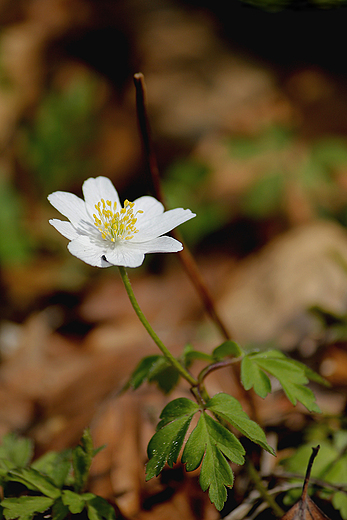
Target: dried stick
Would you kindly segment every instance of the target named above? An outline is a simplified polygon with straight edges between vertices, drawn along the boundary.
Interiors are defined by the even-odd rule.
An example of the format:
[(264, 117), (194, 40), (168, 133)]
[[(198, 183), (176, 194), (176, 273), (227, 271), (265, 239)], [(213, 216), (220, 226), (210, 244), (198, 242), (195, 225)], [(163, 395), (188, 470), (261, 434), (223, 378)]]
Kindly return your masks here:
[[(146, 90), (143, 73), (136, 73), (134, 76), (134, 82), (136, 90), (136, 96), (137, 114), (146, 162), (148, 166), (151, 181), (156, 198), (165, 205), (165, 198), (162, 192), (158, 166), (155, 153), (154, 153), (147, 109)], [(222, 321), (218, 314), (212, 297), (200, 273), (196, 263), (186, 245), (184, 249), (179, 253), (179, 257), (186, 271), (197, 291), (202, 301), (207, 312), (225, 339), (231, 339), (231, 335)], [(172, 235), (179, 240), (183, 241), (177, 231), (173, 231)]]

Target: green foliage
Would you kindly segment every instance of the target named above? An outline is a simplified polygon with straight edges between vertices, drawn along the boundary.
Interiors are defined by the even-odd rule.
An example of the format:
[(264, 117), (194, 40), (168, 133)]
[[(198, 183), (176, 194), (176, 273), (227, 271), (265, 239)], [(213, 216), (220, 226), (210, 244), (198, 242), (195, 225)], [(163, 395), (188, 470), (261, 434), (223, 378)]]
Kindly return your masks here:
[[(70, 515), (78, 514), (85, 510), (90, 520), (115, 520), (115, 511), (108, 502), (92, 493), (82, 493), (87, 481), (93, 456), (99, 451), (93, 448), (91, 436), (89, 430), (85, 430), (82, 436), (81, 444), (73, 449), (65, 450), (60, 453), (48, 452), (31, 464), (33, 445), (29, 439), (19, 438), (12, 434), (4, 436), (0, 451), (0, 483), (3, 488), (4, 497), (0, 504), (5, 520), (31, 520), (39, 514), (48, 511), (52, 512), (54, 520), (63, 520)], [(21, 483), (25, 490), (20, 496), (13, 496), (13, 490), (12, 483)]]
[(8, 434), (3, 437), (2, 442), (0, 446), (0, 468), (2, 468), (4, 463), (6, 463), (6, 470), (9, 464), (13, 467), (23, 468), (27, 466), (30, 462), (32, 458), (33, 454), (33, 444), (31, 440), (26, 438), (19, 438), (14, 434)]
[(74, 449), (72, 453), (72, 462), (74, 474), (74, 488), (77, 493), (81, 492), (85, 487), (88, 477), (91, 464), (94, 454), (92, 439), (90, 433), (90, 432), (87, 428), (83, 434), (81, 440), (81, 444)]
[(163, 183), (164, 191), (167, 195), (169, 207), (189, 207), (195, 212), (199, 214), (199, 219), (193, 219), (186, 223), (182, 231), (183, 235), (192, 246), (201, 240), (206, 236), (219, 229), (225, 224), (228, 218), (228, 211), (217, 202), (211, 201), (204, 187), (204, 182), (208, 177), (210, 171), (208, 167), (192, 158), (178, 161), (171, 165), (166, 174)]
[(297, 144), (292, 134), (276, 127), (271, 127), (258, 137), (246, 139), (234, 139), (230, 145), (230, 152), (233, 157), (240, 158), (263, 157), (264, 166), (262, 175), (247, 190), (242, 197), (241, 211), (254, 218), (262, 218), (283, 212), (286, 200), (286, 191), (294, 186), (307, 200), (318, 216), (327, 216), (341, 219), (340, 212), (346, 206), (345, 197), (341, 196), (341, 189), (336, 179), (336, 173), (347, 164), (347, 145), (345, 140), (336, 138), (323, 138), (316, 142), (306, 144), (306, 152), (299, 163), (288, 164), (288, 156), (278, 154), (283, 149), (294, 150)]
[(246, 391), (253, 387), (255, 392), (264, 399), (271, 391), (271, 383), (267, 373), (275, 377), (280, 383), (286, 395), (292, 404), (296, 405), (299, 400), (309, 411), (318, 413), (321, 411), (315, 401), (315, 397), (312, 391), (305, 386), (309, 382), (309, 378), (321, 382), (325, 380), (302, 364), (287, 357), (282, 352), (275, 350), (264, 352), (257, 352), (248, 354), (242, 359), (241, 368), (241, 380)]
[(243, 446), (233, 434), (218, 422), (210, 417), (206, 412), (202, 412), (195, 428), (187, 441), (182, 456), (182, 462), (186, 464), (187, 471), (191, 471), (197, 468), (202, 461), (200, 472), (200, 484), (203, 491), (209, 490), (209, 496), (212, 503), (214, 503), (217, 509), (221, 510), (227, 497), (226, 487), (232, 487), (234, 478), (231, 468), (227, 460), (242, 465), (244, 462), (244, 456), (245, 452)]
[(177, 384), (180, 377), (178, 372), (163, 355), (153, 355), (144, 358), (141, 360), (133, 372), (128, 383), (133, 389), (136, 389), (147, 380), (150, 383), (156, 383), (160, 389), (166, 394), (170, 392)]
[(236, 342), (229, 340), (227, 340), (213, 350), (212, 355), (213, 360), (217, 362), (227, 357), (237, 357), (242, 356), (243, 352), (241, 348)]
[(191, 344), (187, 344), (184, 348), (181, 358), (181, 361), (183, 365), (187, 368), (189, 368), (195, 360), (199, 360), (204, 361), (208, 363), (212, 363), (214, 360), (213, 356), (204, 352), (199, 351), (195, 350)]
[(29, 259), (30, 255), (30, 241), (26, 232), (23, 226), (23, 210), (22, 201), (14, 189), (7, 180), (3, 177), (0, 171), (0, 263), (4, 264), (23, 263)]
[[(170, 393), (179, 382), (180, 376), (178, 372), (163, 355), (153, 355), (142, 358), (131, 375), (126, 387), (139, 388), (145, 382), (157, 384), (160, 390), (166, 394)], [(195, 360), (200, 360), (212, 363), (219, 361), (227, 357), (238, 357), (242, 355), (242, 350), (236, 342), (228, 340), (217, 347), (213, 350), (212, 355), (202, 352), (194, 350), (190, 344), (186, 345), (179, 361), (188, 369)]]
[(243, 411), (240, 403), (233, 397), (224, 393), (217, 394), (208, 401), (206, 405), (206, 409), (211, 411), (215, 416), (225, 421), (237, 429), (240, 433), (254, 442), (273, 455), (275, 455), (274, 451), (268, 444), (266, 440), (265, 434), (261, 427), (255, 422), (250, 419), (247, 414)]
[(161, 420), (157, 427), (157, 431), (148, 444), (147, 450), (149, 461), (146, 467), (146, 479), (148, 480), (158, 475), (163, 470), (166, 461), (171, 468), (175, 462), (176, 463), (186, 434), (192, 418), (199, 409), (198, 405), (189, 399), (183, 398), (173, 400), (164, 408), (160, 416)]
[(17, 498), (6, 498), (2, 500), (1, 504), (3, 508), (3, 514), (6, 520), (12, 520), (18, 518), (22, 520), (30, 520), (34, 517), (35, 513), (42, 513), (49, 509), (53, 505), (54, 499), (43, 496), (22, 496)]
[[(204, 402), (199, 400), (198, 404), (186, 398), (172, 400), (162, 411), (156, 432), (148, 444), (148, 460), (146, 471), (147, 480), (159, 475), (166, 463), (170, 468), (176, 463), (183, 447), (182, 462), (188, 471), (192, 471), (200, 467), (200, 483), (203, 490), (209, 489), (209, 495), (211, 500), (219, 510), (223, 507), (227, 494), (226, 488), (233, 486), (233, 475), (229, 462), (244, 464), (244, 449), (241, 443), (229, 429), (234, 428), (253, 442), (274, 455), (274, 450), (268, 445), (264, 432), (258, 424), (250, 419), (236, 399), (224, 393), (220, 393)], [(311, 380), (321, 383), (325, 383), (323, 378), (301, 363), (287, 358), (282, 352), (274, 350), (263, 352), (253, 352), (246, 354), (236, 342), (228, 340), (215, 348), (211, 354), (197, 351), (190, 344), (186, 345), (179, 361), (188, 369), (195, 360), (205, 361), (207, 365), (201, 372), (198, 379), (200, 385), (209, 371), (228, 364), (228, 360), (235, 362), (241, 361), (241, 381), (247, 391), (253, 387), (257, 394), (264, 398), (271, 392), (271, 383), (269, 375), (277, 378), (290, 401), (295, 405), (300, 400), (310, 411), (319, 412), (314, 395), (305, 385)], [(159, 383), (168, 365), (166, 358), (160, 354), (143, 358), (132, 374), (128, 384), (135, 389), (145, 382), (156, 382), (164, 392), (169, 392), (178, 381), (180, 376), (177, 372), (172, 380), (168, 377), (164, 385)], [(193, 418), (198, 412), (199, 416), (196, 425), (192, 432), (188, 433)], [(205, 389), (200, 388), (202, 395)]]
[[(345, 341), (347, 338), (347, 315), (343, 314), (340, 315), (326, 309), (323, 309), (317, 306), (312, 306), (309, 310), (313, 316), (317, 318), (320, 323), (322, 330), (326, 335), (327, 331), (329, 334), (329, 339), (331, 343), (338, 341)], [(342, 265), (347, 274), (346, 265)]]
[(281, 210), (281, 204), (285, 189), (284, 179), (282, 173), (275, 173), (269, 174), (257, 180), (248, 191), (243, 195), (242, 208), (246, 215), (255, 218), (268, 217), (275, 214)]
[(22, 129), (22, 137), (18, 144), (22, 163), (35, 174), (37, 181), (45, 194), (55, 190), (59, 186), (63, 186), (72, 179), (81, 177), (86, 178), (94, 166), (88, 155), (88, 148), (95, 137), (96, 113), (96, 100), (97, 80), (94, 75), (89, 74), (77, 79), (61, 90), (50, 90), (42, 100), (33, 123)]
[(245, 159), (257, 156), (266, 152), (278, 152), (284, 149), (290, 141), (292, 137), (292, 133), (283, 127), (277, 126), (268, 126), (263, 132), (258, 135), (250, 137), (233, 137), (228, 143), (229, 152), (231, 156), (240, 159)]
[(65, 485), (73, 485), (73, 479), (71, 473), (71, 468), (72, 450), (64, 450), (61, 452), (48, 452), (31, 464), (31, 468), (33, 468), (45, 475), (53, 482), (56, 487), (61, 488)]
[[(296, 450), (292, 457), (284, 461), (284, 466), (287, 471), (304, 475), (306, 470), (305, 465), (313, 445), (318, 441), (320, 446), (319, 454), (312, 469), (311, 477), (328, 484), (343, 486), (347, 491), (347, 431), (342, 429), (336, 429), (336, 423), (333, 429), (324, 424), (317, 424), (306, 432), (307, 442)], [(347, 519), (347, 496), (346, 492), (331, 489), (322, 487), (319, 493), (323, 498), (331, 500), (333, 505), (340, 512), (342, 519)], [(290, 504), (296, 500), (297, 494), (292, 491), (286, 495), (286, 503)]]
[[(182, 463), (186, 465), (186, 471), (193, 471), (201, 465), (200, 474), (200, 485), (204, 491), (209, 489), (209, 497), (219, 511), (221, 510), (226, 499), (226, 487), (233, 486), (233, 475), (228, 460), (237, 464), (243, 464), (245, 451), (242, 445), (235, 435), (219, 421), (224, 421), (238, 429), (241, 433), (273, 454), (272, 448), (267, 444), (265, 435), (261, 428), (247, 416), (236, 399), (226, 394), (220, 393), (209, 400), (203, 409), (191, 400), (184, 398), (177, 399), (169, 403), (162, 411), (156, 433), (150, 441), (148, 447), (147, 480), (159, 475), (166, 462), (171, 468), (177, 461), (187, 432), (194, 415), (200, 411), (200, 415), (197, 424), (188, 438), (182, 454)], [(216, 416), (218, 420), (212, 418), (207, 411)]]

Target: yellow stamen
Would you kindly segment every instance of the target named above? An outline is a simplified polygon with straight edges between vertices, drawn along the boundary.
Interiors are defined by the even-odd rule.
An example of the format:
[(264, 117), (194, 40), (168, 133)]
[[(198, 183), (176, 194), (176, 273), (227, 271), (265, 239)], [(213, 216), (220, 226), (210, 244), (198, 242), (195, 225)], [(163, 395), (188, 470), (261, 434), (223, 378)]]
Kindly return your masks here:
[(100, 232), (103, 239), (111, 241), (113, 243), (120, 240), (131, 240), (139, 230), (134, 227), (137, 221), (136, 215), (144, 212), (142, 210), (138, 210), (135, 214), (133, 213), (134, 203), (126, 199), (124, 202), (124, 207), (117, 211), (116, 212), (117, 202), (101, 199), (95, 206), (96, 212), (93, 216), (94, 220), (94, 224)]

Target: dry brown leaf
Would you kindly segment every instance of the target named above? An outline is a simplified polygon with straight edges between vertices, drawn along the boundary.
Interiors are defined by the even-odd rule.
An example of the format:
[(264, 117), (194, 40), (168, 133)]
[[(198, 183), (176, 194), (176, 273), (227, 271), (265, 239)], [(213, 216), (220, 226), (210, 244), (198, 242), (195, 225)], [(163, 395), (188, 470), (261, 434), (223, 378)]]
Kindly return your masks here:
[(333, 222), (318, 221), (307, 225), (302, 225), (283, 234), (264, 247), (259, 253), (243, 261), (231, 274), (225, 285), (225, 294), (219, 304), (220, 315), (234, 333), (234, 337), (242, 344), (253, 342), (266, 342), (276, 339), (283, 348), (291, 348), (309, 335), (317, 332), (317, 321), (306, 311), (314, 304), (338, 314), (344, 314), (347, 290), (347, 277), (337, 258), (347, 261), (347, 237), (345, 229)]

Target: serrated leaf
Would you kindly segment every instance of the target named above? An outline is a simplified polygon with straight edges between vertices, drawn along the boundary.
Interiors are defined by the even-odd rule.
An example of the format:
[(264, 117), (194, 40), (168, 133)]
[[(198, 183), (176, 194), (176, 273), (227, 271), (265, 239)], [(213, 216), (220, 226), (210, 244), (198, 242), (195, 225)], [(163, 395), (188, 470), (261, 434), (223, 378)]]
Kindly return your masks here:
[(74, 488), (76, 492), (80, 492), (84, 487), (88, 478), (92, 457), (84, 451), (81, 446), (78, 446), (73, 449), (72, 456), (74, 475)]
[(31, 439), (19, 437), (11, 432), (10, 434), (3, 435), (2, 442), (0, 446), (0, 459), (6, 459), (13, 463), (14, 466), (18, 468), (23, 468), (27, 466), (31, 460), (33, 453), (33, 443)]
[(81, 439), (81, 444), (86, 454), (90, 455), (92, 458), (94, 453), (93, 442), (89, 428), (86, 428), (83, 432)]
[(287, 361), (289, 361), (294, 364), (303, 369), (306, 377), (310, 380), (318, 383), (323, 385), (327, 387), (331, 386), (330, 382), (325, 379), (316, 372), (304, 364), (296, 360), (291, 359)]
[(218, 510), (222, 509), (227, 496), (226, 487), (232, 487), (233, 483), (233, 474), (230, 466), (225, 457), (238, 464), (244, 464), (244, 448), (235, 436), (227, 429), (204, 412), (202, 412), (197, 425), (188, 439), (182, 455), (182, 463), (185, 463), (187, 471), (191, 471), (197, 468), (202, 461), (200, 472), (200, 484), (204, 492), (209, 488), (209, 496), (212, 503), (214, 503)]
[(199, 407), (196, 403), (189, 399), (185, 398), (179, 398), (170, 402), (165, 406), (160, 415), (161, 420), (158, 424), (157, 429), (158, 430), (170, 422), (177, 418), (184, 416), (194, 415), (199, 409)]
[(78, 494), (70, 490), (64, 490), (62, 493), (62, 501), (64, 505), (68, 507), (69, 511), (73, 514), (77, 514), (81, 513), (85, 506), (85, 500)]
[(214, 361), (218, 361), (226, 357), (237, 357), (242, 356), (243, 352), (241, 348), (236, 342), (229, 340), (227, 340), (213, 350), (212, 354)]
[(158, 425), (158, 430), (149, 442), (147, 450), (149, 460), (146, 467), (146, 481), (159, 474), (167, 461), (170, 468), (176, 462), (180, 451), (188, 428), (193, 416), (199, 408), (197, 404), (190, 400), (185, 398), (180, 398), (171, 402), (165, 407), (160, 416), (161, 420)]
[(151, 370), (161, 356), (159, 355), (151, 355), (153, 356), (148, 356), (144, 358), (140, 361), (135, 369), (131, 375), (129, 382), (130, 386), (135, 389), (139, 388), (147, 379), (149, 375)]
[(333, 495), (332, 499), (332, 503), (335, 508), (340, 512), (341, 516), (344, 520), (347, 519), (347, 497), (346, 493), (342, 492), (337, 492)]
[(48, 452), (34, 462), (31, 466), (42, 474), (47, 475), (57, 487), (61, 489), (63, 485), (67, 483), (67, 478), (72, 467), (71, 459), (72, 455), (71, 450), (65, 450), (59, 453), (51, 451), (52, 452)]
[(301, 363), (294, 362), (286, 357), (283, 353), (275, 350), (265, 352), (249, 354), (243, 358), (241, 368), (241, 378), (246, 390), (254, 386), (255, 392), (263, 398), (265, 393), (266, 388), (264, 385), (264, 371), (268, 372), (279, 381), (288, 399), (294, 406), (299, 401), (310, 411), (319, 413), (321, 411), (315, 401), (315, 397), (312, 391), (305, 386), (308, 382), (307, 372)]
[(12, 481), (19, 482), (25, 485), (29, 489), (35, 491), (39, 491), (48, 497), (55, 499), (60, 496), (60, 490), (50, 481), (49, 477), (43, 475), (39, 472), (33, 468), (23, 468), (16, 470), (11, 470), (7, 476), (7, 480)]
[(213, 358), (211, 355), (204, 352), (198, 351), (193, 349), (192, 345), (188, 344), (187, 344), (184, 349), (181, 359), (182, 362), (185, 367), (189, 368), (194, 360), (200, 360), (205, 361), (209, 363), (213, 362)]
[(87, 511), (89, 520), (115, 520), (116, 516), (115, 517), (115, 512), (113, 508), (106, 500), (101, 497), (93, 495), (95, 496), (86, 503)]
[(244, 387), (247, 391), (253, 387), (255, 392), (261, 397), (264, 398), (271, 392), (271, 383), (268, 377), (258, 366), (251, 357), (246, 356), (242, 359), (241, 366), (241, 380)]
[(93, 457), (94, 452), (92, 438), (89, 429), (86, 429), (83, 433), (81, 440), (81, 445), (76, 447), (72, 451), (72, 461), (74, 473), (74, 490), (77, 492), (81, 492), (85, 486), (89, 475), (89, 471)]
[(150, 383), (155, 382), (164, 393), (168, 393), (175, 387), (178, 382), (180, 377), (178, 372), (163, 355), (154, 355), (143, 358), (135, 369), (130, 378), (128, 385), (136, 389), (147, 380)]
[(68, 507), (63, 504), (61, 497), (55, 501), (52, 508), (52, 515), (54, 520), (64, 520), (68, 517), (69, 511)]
[(39, 497), (25, 496), (13, 498), (6, 498), (1, 501), (1, 506), (4, 508), (3, 513), (6, 520), (20, 519), (21, 520), (31, 520), (31, 519), (35, 513), (42, 513), (51, 507), (54, 501), (53, 499), (47, 497), (37, 496)]
[(261, 427), (255, 422), (251, 420), (243, 410), (240, 403), (233, 397), (224, 393), (218, 393), (206, 403), (206, 408), (236, 428), (244, 435), (259, 445), (264, 449), (274, 455), (276, 455), (272, 447), (268, 445), (265, 434)]
[(158, 386), (160, 390), (167, 394), (176, 386), (179, 381), (180, 377), (179, 373), (164, 356), (160, 356), (156, 363), (152, 367), (149, 373), (147, 378), (150, 383), (155, 382)]

